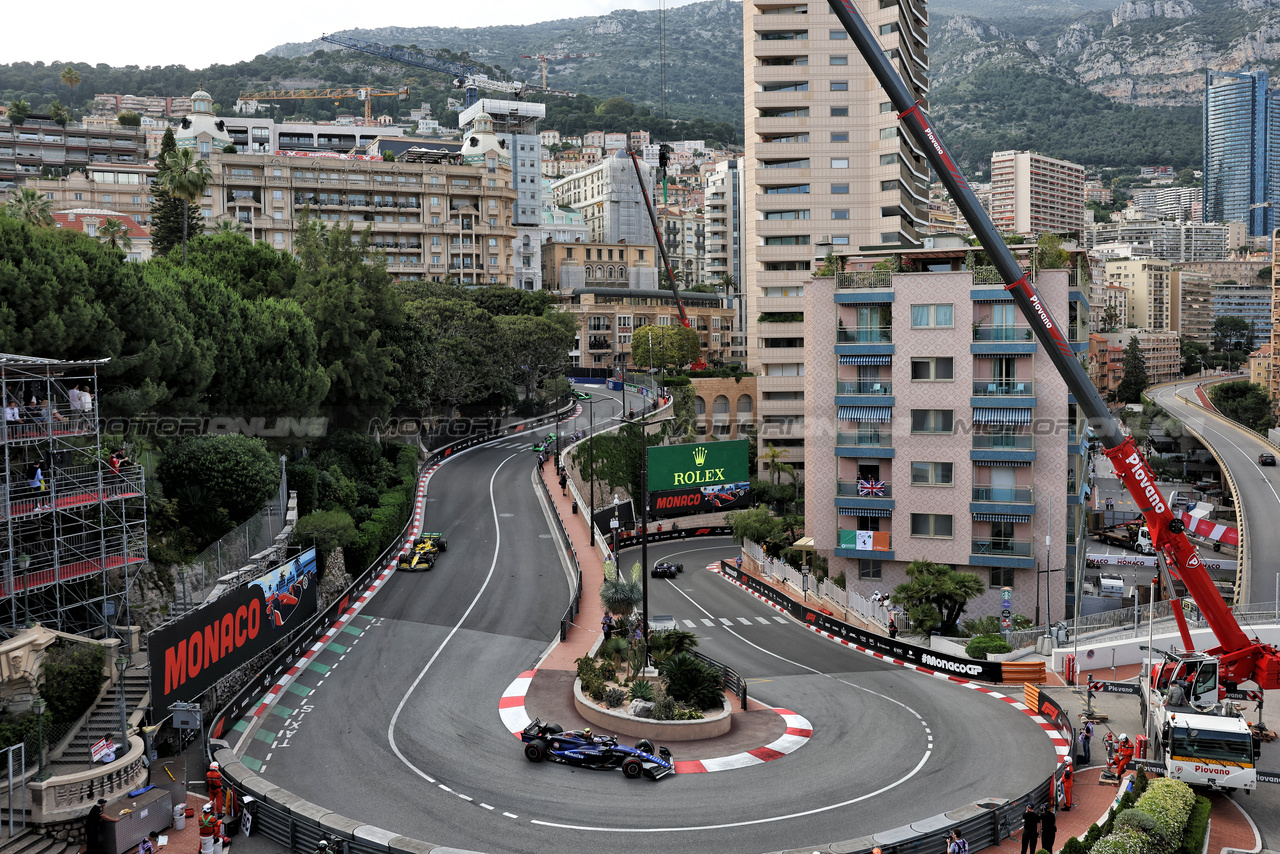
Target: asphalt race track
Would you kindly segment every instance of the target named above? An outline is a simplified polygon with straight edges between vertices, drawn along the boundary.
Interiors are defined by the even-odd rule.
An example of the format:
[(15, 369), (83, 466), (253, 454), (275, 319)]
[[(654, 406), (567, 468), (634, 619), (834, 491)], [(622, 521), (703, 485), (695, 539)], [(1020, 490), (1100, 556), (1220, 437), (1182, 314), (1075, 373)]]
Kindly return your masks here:
[[(760, 765), (708, 774), (678, 774), (659, 781), (628, 781), (620, 774), (528, 762), (498, 715), (498, 699), (517, 674), (534, 667), (555, 637), (569, 596), (567, 576), (532, 480), (532, 436), (467, 451), (437, 470), (430, 483), (423, 530), (442, 530), (451, 544), (431, 572), (396, 573), (365, 607), (347, 650), (307, 682), (314, 690), (287, 723), (288, 737), (275, 740), (260, 775), (301, 797), (350, 817), (434, 844), (492, 853), (591, 852), (623, 845), (628, 852), (714, 851), (769, 852), (850, 838), (900, 826), (989, 796), (1015, 798), (1046, 779), (1056, 755), (1046, 735), (1024, 713), (976, 691), (889, 665), (829, 641), (775, 611), (703, 566), (713, 559), (737, 554), (729, 540), (687, 540), (651, 547), (650, 561), (667, 555), (687, 568), (676, 580), (650, 580), (651, 613), (674, 615), (682, 627), (702, 634), (701, 651), (734, 667), (749, 680), (753, 698), (800, 713), (813, 724), (813, 739), (790, 755)], [(602, 421), (621, 407), (598, 394), (596, 420)], [(640, 558), (636, 548), (622, 555), (624, 566)]]

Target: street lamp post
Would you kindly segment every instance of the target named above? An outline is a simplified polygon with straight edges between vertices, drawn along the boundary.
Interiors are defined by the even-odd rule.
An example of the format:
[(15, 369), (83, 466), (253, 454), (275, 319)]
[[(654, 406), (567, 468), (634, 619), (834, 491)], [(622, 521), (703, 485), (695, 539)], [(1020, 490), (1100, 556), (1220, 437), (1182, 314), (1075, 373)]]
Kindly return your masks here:
[(43, 730), (43, 715), (46, 710), (47, 706), (46, 702), (37, 694), (32, 702), (31, 709), (37, 718), (38, 736), (38, 760), (39, 764), (37, 776), (37, 780), (42, 780), (44, 776), (45, 764), (45, 744)]
[(115, 662), (119, 677), (117, 685), (117, 691), (119, 699), (119, 705), (121, 740), (122, 749), (127, 746), (127, 722), (126, 703), (124, 687), (124, 675), (130, 664), (129, 657), (120, 653)]

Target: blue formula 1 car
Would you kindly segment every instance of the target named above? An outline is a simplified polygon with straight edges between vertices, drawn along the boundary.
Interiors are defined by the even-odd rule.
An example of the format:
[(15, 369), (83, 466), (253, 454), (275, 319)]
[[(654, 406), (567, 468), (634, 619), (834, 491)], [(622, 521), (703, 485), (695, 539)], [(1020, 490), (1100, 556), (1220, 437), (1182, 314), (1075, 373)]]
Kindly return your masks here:
[(634, 779), (644, 776), (656, 780), (675, 771), (671, 752), (665, 747), (656, 747), (647, 739), (640, 739), (634, 748), (619, 744), (613, 736), (591, 736), (590, 731), (563, 731), (557, 724), (544, 724), (536, 718), (521, 733), (525, 756), (530, 762), (553, 761), (592, 769), (607, 770), (621, 769), (626, 778)]

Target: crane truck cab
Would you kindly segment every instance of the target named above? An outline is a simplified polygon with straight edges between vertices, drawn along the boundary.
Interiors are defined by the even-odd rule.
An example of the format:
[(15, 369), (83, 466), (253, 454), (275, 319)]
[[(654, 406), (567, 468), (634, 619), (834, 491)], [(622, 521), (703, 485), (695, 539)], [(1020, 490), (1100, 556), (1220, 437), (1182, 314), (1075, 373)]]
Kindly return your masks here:
[(1136, 521), (1123, 524), (1115, 525), (1092, 531), (1093, 535), (1097, 541), (1132, 550), (1144, 555), (1155, 555), (1155, 550), (1149, 530), (1146, 525)]

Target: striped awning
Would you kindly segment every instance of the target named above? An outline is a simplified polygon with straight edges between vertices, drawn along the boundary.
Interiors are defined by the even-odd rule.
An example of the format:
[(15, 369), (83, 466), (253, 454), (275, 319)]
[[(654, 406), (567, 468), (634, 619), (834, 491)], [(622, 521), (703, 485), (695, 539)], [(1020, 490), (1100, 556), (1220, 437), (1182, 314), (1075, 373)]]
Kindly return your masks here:
[(838, 507), (838, 516), (885, 517), (890, 517), (892, 512), (891, 510), (872, 508), (862, 508)]
[(838, 406), (837, 420), (846, 421), (887, 423), (891, 420), (892, 407), (884, 406)]
[(1033, 465), (1031, 461), (1013, 460), (983, 460), (979, 461), (974, 461), (975, 465), (995, 467), (1029, 467)]
[(841, 355), (839, 358), (839, 365), (890, 365), (892, 356), (886, 355)]
[(973, 408), (973, 424), (996, 424), (1020, 426), (1030, 425), (1031, 421), (1032, 409), (1005, 408)]
[(1027, 523), (1032, 521), (1030, 515), (996, 514), (998, 513), (972, 513), (973, 521), (992, 522)]

